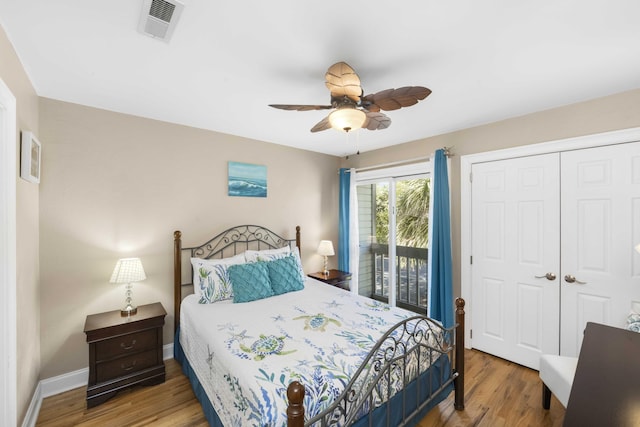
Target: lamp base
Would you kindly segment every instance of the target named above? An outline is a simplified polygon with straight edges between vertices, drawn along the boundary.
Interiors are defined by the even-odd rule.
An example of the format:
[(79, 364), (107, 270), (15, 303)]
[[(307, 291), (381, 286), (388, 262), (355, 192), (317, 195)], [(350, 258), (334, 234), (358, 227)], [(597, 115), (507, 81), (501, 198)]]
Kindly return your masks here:
[(134, 315), (137, 313), (137, 307), (132, 304), (132, 287), (131, 282), (128, 282), (125, 288), (126, 292), (125, 307), (121, 311), (121, 316), (126, 317)]
[(323, 274), (326, 276), (330, 275), (329, 274), (328, 265), (328, 260), (326, 254), (324, 257), (324, 265)]
[(131, 305), (127, 305), (125, 308), (121, 309), (121, 315), (122, 317), (126, 317), (134, 315), (137, 313), (137, 307)]

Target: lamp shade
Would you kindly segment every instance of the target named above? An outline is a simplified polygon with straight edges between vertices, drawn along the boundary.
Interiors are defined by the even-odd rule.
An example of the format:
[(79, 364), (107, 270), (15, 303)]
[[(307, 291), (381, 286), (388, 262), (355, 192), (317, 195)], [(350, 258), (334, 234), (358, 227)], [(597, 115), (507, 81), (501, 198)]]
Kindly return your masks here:
[(332, 241), (328, 240), (321, 240), (317, 250), (318, 254), (325, 256), (331, 256), (335, 255), (334, 249), (333, 246)]
[(123, 258), (118, 261), (113, 271), (110, 281), (110, 283), (128, 283), (141, 281), (147, 279), (141, 262), (139, 258)]
[(366, 120), (366, 115), (362, 110), (351, 107), (344, 107), (336, 110), (331, 113), (328, 118), (332, 128), (346, 132), (354, 130), (360, 129)]
[(639, 253), (640, 253), (640, 244), (639, 244), (635, 246), (635, 250)]

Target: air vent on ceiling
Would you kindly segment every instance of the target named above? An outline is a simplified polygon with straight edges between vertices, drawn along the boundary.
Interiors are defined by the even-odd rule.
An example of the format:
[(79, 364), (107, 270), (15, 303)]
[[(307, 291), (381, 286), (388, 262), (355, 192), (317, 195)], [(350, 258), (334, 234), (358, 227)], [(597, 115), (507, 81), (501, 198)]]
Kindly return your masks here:
[(143, 0), (142, 12), (138, 26), (138, 31), (149, 36), (169, 42), (174, 30), (185, 4), (175, 0)]

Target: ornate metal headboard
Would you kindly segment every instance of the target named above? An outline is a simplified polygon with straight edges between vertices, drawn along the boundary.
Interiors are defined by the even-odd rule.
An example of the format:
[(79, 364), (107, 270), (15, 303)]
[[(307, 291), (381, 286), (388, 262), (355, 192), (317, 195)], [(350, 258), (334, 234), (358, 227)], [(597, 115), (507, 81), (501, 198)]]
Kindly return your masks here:
[[(229, 257), (248, 250), (257, 250), (278, 248), (295, 244), (300, 251), (300, 226), (296, 226), (296, 239), (287, 239), (262, 226), (252, 225), (240, 225), (225, 230), (202, 245), (182, 249), (181, 231), (174, 231), (174, 306), (175, 310), (174, 331), (178, 329), (180, 316), (180, 306), (182, 299), (182, 291), (183, 287), (192, 285), (193, 274), (189, 260), (194, 257), (206, 259)], [(183, 270), (191, 272), (187, 283), (183, 283)], [(185, 262), (185, 254), (189, 255)]]

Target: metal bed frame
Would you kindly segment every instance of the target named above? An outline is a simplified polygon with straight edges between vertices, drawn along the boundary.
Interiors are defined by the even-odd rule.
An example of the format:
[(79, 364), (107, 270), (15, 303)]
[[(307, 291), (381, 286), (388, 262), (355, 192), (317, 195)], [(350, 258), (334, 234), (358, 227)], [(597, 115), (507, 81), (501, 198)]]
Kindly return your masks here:
[[(304, 385), (294, 380), (287, 389), (288, 405), (287, 412), (289, 427), (352, 425), (359, 417), (369, 415), (369, 426), (373, 419), (385, 416), (389, 427), (412, 425), (418, 421), (417, 417), (436, 403), (441, 394), (452, 384), (455, 390), (454, 407), (458, 410), (464, 409), (464, 299), (458, 298), (456, 302), (456, 326), (447, 329), (426, 316), (415, 316), (398, 323), (381, 337), (343, 391), (329, 408), (305, 422), (305, 413), (303, 403), (305, 390)], [(258, 250), (284, 247), (294, 243), (300, 249), (300, 226), (296, 227), (296, 239), (286, 239), (264, 227), (256, 225), (242, 225), (227, 229), (201, 245), (193, 247), (182, 248), (181, 231), (174, 231), (174, 283), (175, 331), (179, 329), (180, 315), (180, 306), (183, 296), (183, 288), (193, 283), (183, 283), (183, 257), (186, 252), (192, 257), (205, 258), (221, 258), (235, 255), (250, 249)], [(441, 373), (433, 387), (434, 373), (430, 369), (422, 373), (409, 369), (411, 360), (416, 360), (418, 364), (439, 361)], [(400, 399), (403, 410), (399, 420), (392, 418), (390, 405), (392, 394), (394, 399)], [(401, 378), (404, 388), (394, 394), (391, 380)], [(407, 402), (414, 400), (417, 406), (407, 409)]]

